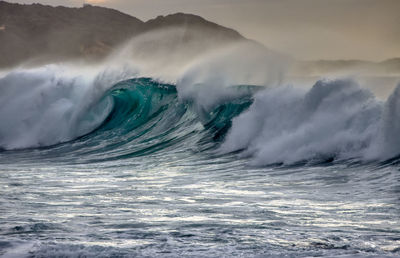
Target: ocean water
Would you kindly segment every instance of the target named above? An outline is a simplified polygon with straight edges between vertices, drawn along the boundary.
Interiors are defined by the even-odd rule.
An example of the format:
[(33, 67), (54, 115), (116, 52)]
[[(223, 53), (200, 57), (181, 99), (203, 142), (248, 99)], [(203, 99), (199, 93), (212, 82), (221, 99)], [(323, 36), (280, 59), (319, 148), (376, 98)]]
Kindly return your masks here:
[(128, 69), (73, 73), (55, 65), (32, 69), (18, 69), (1, 76), (0, 85), (0, 256), (5, 257), (273, 257), (400, 257), (400, 174), (399, 170), (400, 138), (400, 85), (386, 101), (378, 100), (373, 93), (349, 79), (320, 80), (307, 89), (297, 87), (245, 84), (215, 78), (202, 84), (196, 76), (201, 72), (191, 69), (175, 83), (163, 83), (157, 78), (142, 77)]

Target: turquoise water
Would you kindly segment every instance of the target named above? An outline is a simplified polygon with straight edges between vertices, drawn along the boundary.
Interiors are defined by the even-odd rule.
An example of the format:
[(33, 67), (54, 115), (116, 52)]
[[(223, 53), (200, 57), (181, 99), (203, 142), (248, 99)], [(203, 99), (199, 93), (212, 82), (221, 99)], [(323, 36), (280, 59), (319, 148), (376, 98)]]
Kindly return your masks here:
[[(227, 257), (235, 256), (252, 257), (298, 257), (321, 256), (366, 257), (400, 256), (400, 176), (398, 159), (366, 160), (353, 156), (355, 150), (361, 152), (373, 142), (368, 134), (369, 126), (384, 110), (379, 103), (360, 107), (369, 118), (354, 116), (344, 122), (344, 128), (361, 135), (359, 142), (349, 141), (345, 152), (340, 148), (326, 147), (311, 159), (301, 159), (283, 163), (279, 157), (273, 162), (254, 162), (254, 156), (247, 147), (230, 149), (225, 146), (236, 141), (242, 144), (242, 134), (238, 123), (257, 108), (267, 114), (267, 109), (261, 100), (268, 99), (259, 87), (241, 86), (231, 88), (241, 97), (227, 98), (208, 111), (190, 100), (181, 100), (175, 86), (156, 82), (148, 78), (139, 78), (120, 82), (104, 94), (79, 117), (83, 124), (90, 124), (99, 117), (105, 117), (93, 130), (71, 140), (53, 144), (40, 144), (28, 148), (4, 149), (0, 154), (0, 255), (7, 257)], [(354, 96), (363, 103), (371, 103), (370, 96), (346, 86), (344, 91), (346, 96)], [(292, 123), (271, 123), (270, 131), (288, 125), (286, 132), (292, 134)], [(266, 135), (257, 139), (257, 144), (264, 146), (272, 144)], [(307, 94), (308, 99), (323, 95), (317, 85), (316, 91)], [(291, 94), (290, 104), (299, 101), (296, 94)], [(351, 106), (342, 102), (343, 109), (348, 115)], [(263, 116), (254, 115), (254, 120), (263, 123)], [(276, 115), (284, 120), (289, 116), (282, 112)], [(342, 110), (335, 104), (335, 114), (341, 114)], [(251, 120), (247, 119), (240, 126), (250, 125)], [(275, 151), (287, 151), (278, 144)], [(332, 119), (324, 105), (322, 109)], [(272, 156), (264, 156), (265, 161)], [(325, 146), (326, 142), (318, 141)]]

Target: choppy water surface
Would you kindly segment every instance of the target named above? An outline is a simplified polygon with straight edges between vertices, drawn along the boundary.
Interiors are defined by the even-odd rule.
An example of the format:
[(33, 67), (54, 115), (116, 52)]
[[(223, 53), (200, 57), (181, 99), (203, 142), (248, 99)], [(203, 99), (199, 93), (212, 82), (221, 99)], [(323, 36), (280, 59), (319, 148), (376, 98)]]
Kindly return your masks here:
[(52, 256), (181, 256), (233, 256), (284, 255), (291, 256), (346, 255), (399, 255), (400, 238), (399, 207), (399, 172), (397, 166), (362, 166), (340, 165), (251, 169), (247, 168), (232, 157), (211, 158), (206, 155), (171, 150), (167, 153), (101, 164), (66, 165), (58, 164), (31, 164), (15, 167), (7, 165), (1, 165), (1, 243), (2, 253), (28, 254), (35, 257)]
[[(275, 164), (269, 156), (262, 156), (263, 149), (258, 148), (257, 155), (242, 141), (237, 130), (239, 121), (247, 122), (246, 118), (267, 96), (263, 93), (254, 98), (252, 87), (239, 87), (240, 98), (229, 99), (210, 112), (178, 99), (175, 86), (155, 83), (148, 79), (139, 79), (120, 83), (99, 100), (97, 106), (89, 108), (87, 117), (81, 117), (80, 132), (85, 132), (87, 124), (97, 124), (96, 114), (107, 111), (108, 115), (96, 130), (74, 140), (47, 147), (40, 147), (42, 138), (30, 133), (29, 141), (34, 148), (0, 151), (0, 254), (6, 257), (127, 257), (135, 256), (162, 257), (192, 256), (199, 257), (242, 256), (247, 257), (352, 256), (400, 256), (400, 172), (397, 158), (386, 161), (368, 161), (362, 158), (374, 143), (371, 136), (375, 131), (365, 124), (379, 120), (379, 115), (386, 112), (381, 103), (370, 103), (361, 109), (368, 118), (353, 116), (345, 102), (347, 118), (343, 126), (349, 132), (360, 135), (357, 141), (339, 142), (338, 146), (347, 146), (345, 151), (330, 141), (323, 141), (324, 134), (318, 136), (325, 150), (312, 148), (312, 140), (302, 155), (290, 153), (285, 145), (270, 142), (267, 136), (251, 132), (257, 140), (258, 147), (264, 139), (264, 147), (274, 145), (277, 151)], [(20, 144), (19, 138), (10, 136), (2, 142), (5, 147)], [(346, 88), (345, 94), (363, 100), (370, 97)], [(307, 97), (323, 98), (327, 95), (309, 93)], [(242, 147), (236, 150), (229, 142), (238, 141)], [(299, 143), (295, 142), (291, 149), (298, 150)], [(293, 135), (290, 123), (286, 132)], [(274, 124), (276, 129), (286, 124)], [(320, 113), (328, 108), (321, 105)], [(281, 113), (281, 118), (288, 118), (287, 114)], [(290, 162), (281, 159), (291, 156)], [(342, 112), (338, 107), (333, 114)], [(295, 93), (295, 100), (301, 97)], [(310, 158), (312, 149), (315, 155)]]

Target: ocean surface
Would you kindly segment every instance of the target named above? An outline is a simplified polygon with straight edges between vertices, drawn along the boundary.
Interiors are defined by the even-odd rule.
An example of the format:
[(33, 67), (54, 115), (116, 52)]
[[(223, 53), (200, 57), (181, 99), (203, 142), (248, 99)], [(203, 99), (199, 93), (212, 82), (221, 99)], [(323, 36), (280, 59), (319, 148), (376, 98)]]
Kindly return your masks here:
[(400, 86), (384, 101), (377, 99), (374, 94), (350, 79), (320, 80), (307, 89), (290, 86), (277, 87), (228, 83), (217, 79), (212, 85), (225, 84), (230, 86), (216, 89), (189, 79), (192, 73), (175, 83), (162, 83), (156, 78), (135, 76), (131, 73), (118, 74), (106, 72), (74, 76), (55, 65), (32, 69), (18, 69), (2, 75), (0, 87), (0, 257), (319, 257), (400, 257)]

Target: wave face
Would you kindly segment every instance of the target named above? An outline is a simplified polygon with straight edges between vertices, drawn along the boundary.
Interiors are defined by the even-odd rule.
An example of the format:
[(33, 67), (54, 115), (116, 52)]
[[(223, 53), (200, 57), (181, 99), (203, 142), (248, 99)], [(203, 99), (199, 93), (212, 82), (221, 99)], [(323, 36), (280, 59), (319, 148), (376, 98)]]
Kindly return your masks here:
[[(88, 98), (87, 94), (79, 95), (75, 92), (78, 83), (83, 83), (75, 77), (68, 80), (57, 78), (43, 78), (41, 73), (34, 72), (34, 76), (30, 74), (16, 73), (6, 77), (2, 82), (9, 86), (10, 92), (3, 98), (9, 100), (4, 104), (7, 108), (2, 111), (2, 121), (7, 121), (1, 125), (1, 148), (8, 150), (14, 150), (39, 147), (43, 150), (42, 154), (48, 151), (52, 157), (59, 155), (71, 159), (79, 157), (79, 162), (96, 162), (142, 156), (159, 151), (166, 151), (179, 145), (194, 148), (202, 148), (207, 145), (216, 145), (224, 136), (231, 124), (231, 119), (239, 114), (252, 103), (252, 92), (256, 91), (258, 87), (240, 86), (230, 88), (231, 96), (208, 110), (196, 108), (192, 100), (180, 101), (178, 95), (176, 87), (170, 84), (163, 84), (155, 81), (150, 78), (140, 78), (123, 81), (104, 91), (103, 95), (98, 95), (99, 89), (93, 90), (93, 83), (88, 94), (93, 94)], [(56, 84), (55, 88), (47, 88), (51, 83)], [(16, 77), (15, 84), (7, 84)], [(24, 85), (22, 89), (15, 85)]]

